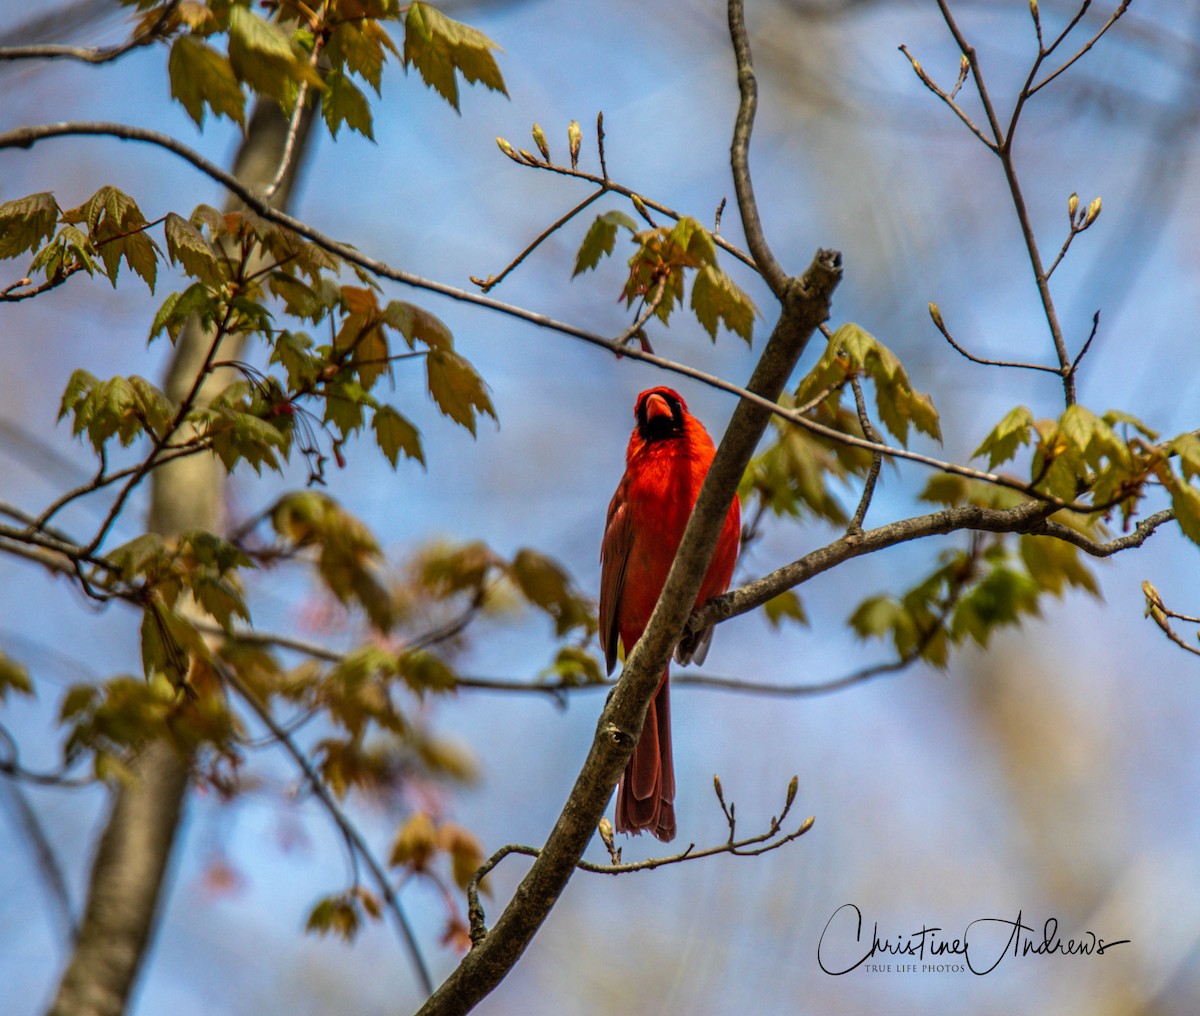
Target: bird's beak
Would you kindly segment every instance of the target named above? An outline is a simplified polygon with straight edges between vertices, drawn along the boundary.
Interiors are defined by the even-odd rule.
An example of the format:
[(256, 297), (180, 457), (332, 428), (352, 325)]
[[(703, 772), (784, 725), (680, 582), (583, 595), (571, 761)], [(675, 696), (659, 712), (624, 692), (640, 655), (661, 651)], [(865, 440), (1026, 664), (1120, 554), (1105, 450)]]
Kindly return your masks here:
[(658, 394), (652, 394), (647, 398), (645, 406), (646, 420), (648, 422), (660, 417), (664, 417), (669, 420), (673, 418), (673, 413), (671, 407), (664, 397)]

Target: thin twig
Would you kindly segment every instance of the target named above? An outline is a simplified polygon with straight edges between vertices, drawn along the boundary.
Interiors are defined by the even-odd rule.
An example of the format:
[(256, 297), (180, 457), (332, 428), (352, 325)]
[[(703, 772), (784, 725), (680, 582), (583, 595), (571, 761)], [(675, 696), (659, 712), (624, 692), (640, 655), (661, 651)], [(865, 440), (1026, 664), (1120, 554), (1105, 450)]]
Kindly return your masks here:
[[(968, 42), (950, 11), (947, 0), (936, 0), (942, 17), (960, 49), (969, 61), (977, 90), (995, 143), (987, 145), (1000, 159), (1027, 251), (1057, 356), (1066, 405), (1076, 403), (1075, 377), (1070, 368), (1070, 359), (1037, 242), (1013, 159), (1013, 142), (1018, 117), (1028, 96), (1028, 82), (1018, 97), (1007, 132), (1002, 128), (981, 70), (977, 52)], [(1031, 76), (1044, 58), (1044, 54), (1040, 49)]]
[[(275, 175), (263, 192), (263, 198), (267, 201), (271, 201), (283, 183), (292, 164), (308, 103), (310, 88), (310, 82), (307, 78), (300, 83), (289, 121), (282, 154)], [(328, 35), (322, 26), (327, 16), (328, 0), (325, 0), (318, 15), (313, 18), (312, 30), (314, 39), (313, 48), (309, 58), (309, 65), (315, 71)]]
[(525, 248), (497, 275), (489, 275), (486, 280), (471, 276), (470, 280), (480, 288), (481, 292), (486, 293), (501, 282), (550, 236), (608, 191), (608, 187), (602, 187), (572, 208), (544, 230)]
[[(1063, 73), (1090, 50), (1115, 24), (1127, 10), (1132, 0), (1122, 0), (1119, 6), (1106, 22), (1084, 46), (1062, 65), (1037, 84), (1027, 89), (1027, 94), (1031, 97)], [(1059, 43), (1082, 16), (1088, 5), (1086, 2), (1080, 12), (1056, 42), (1054, 47)]]
[(214, 659), (214, 665), (223, 681), (234, 689), (293, 758), (312, 790), (366, 866), (393, 915), (423, 990), (427, 996), (433, 992), (432, 979), (411, 926), (386, 872), (355, 825), (351, 822), (324, 783), (308, 758), (288, 732), (278, 724), (268, 707), (242, 679), (235, 669)]
[(1071, 368), (1073, 372), (1077, 370), (1080, 363), (1088, 351), (1097, 334), (1100, 316), (1100, 312), (1098, 309), (1093, 316), (1092, 328), (1088, 338), (1072, 363)]
[[(854, 535), (862, 532), (862, 525), (869, 507), (881, 469), (882, 456), (878, 451), (872, 454), (872, 460), (859, 502), (854, 514), (846, 530), (844, 535)], [(878, 433), (869, 418), (861, 386), (857, 377), (851, 376), (850, 380), (855, 400), (857, 415), (865, 436), (877, 444), (881, 443)]]
[(20, 786), (13, 782), (7, 782), (3, 788), (14, 814), (15, 823), (26, 838), (35, 863), (61, 924), (65, 943), (72, 943), (78, 935), (78, 925), (64, 873), (52, 840), (46, 831), (38, 815)]
[(920, 63), (904, 44), (899, 49), (908, 59), (914, 71), (922, 83), (951, 109), (971, 132), (987, 147), (994, 151), (998, 150), (996, 142), (986, 137), (982, 131), (958, 104), (952, 94), (945, 91), (927, 74)]
[(30, 289), (20, 290), (21, 286), (32, 285), (32, 280), (24, 278), (11, 285), (0, 292), (0, 302), (18, 302), (38, 296), (60, 286), (75, 274), (85, 269), (82, 264), (76, 264), (69, 267), (62, 272)]
[[(793, 831), (777, 838), (794, 801), (797, 778), (793, 777), (784, 809), (778, 817), (773, 818), (765, 832), (740, 840), (730, 837), (729, 842), (695, 851), (693, 843), (682, 851), (669, 856), (644, 859), (636, 862), (600, 864), (579, 859), (574, 865), (577, 869), (591, 873), (614, 875), (654, 869), (677, 863), (725, 854), (737, 856), (758, 856), (777, 849), (799, 838), (811, 829), (816, 819), (810, 815)], [(479, 946), (487, 936), (484, 912), (479, 899), (479, 883), (506, 857), (514, 854), (538, 858), (543, 849), (519, 844), (509, 844), (496, 851), (473, 875), (467, 885), (468, 909), (472, 946)], [(725, 810), (727, 817), (731, 814), (732, 807)]]
[(731, 145), (731, 163), (737, 199), (749, 250), (764, 278), (777, 298), (782, 300), (788, 283), (788, 276), (776, 259), (766, 240), (754, 195), (748, 160), (748, 152), (757, 104), (757, 84), (752, 64), (752, 57), (744, 17), (743, 0), (728, 0), (728, 21), (735, 57), (740, 98)]
[(161, 33), (181, 0), (170, 0), (164, 6), (159, 16), (151, 26), (143, 32), (134, 34), (129, 40), (116, 46), (101, 48), (92, 48), (55, 44), (41, 44), (0, 48), (0, 60), (45, 59), (65, 58), (93, 64), (101, 64), (113, 61), (133, 49), (148, 45), (164, 37)]
[(1041, 371), (1057, 375), (1061, 375), (1060, 369), (1042, 364), (997, 360), (975, 356), (958, 343), (949, 332), (939, 309), (938, 313), (931, 313), (931, 317), (936, 327), (953, 349), (972, 362), (983, 365), (1006, 368), (1012, 368)]

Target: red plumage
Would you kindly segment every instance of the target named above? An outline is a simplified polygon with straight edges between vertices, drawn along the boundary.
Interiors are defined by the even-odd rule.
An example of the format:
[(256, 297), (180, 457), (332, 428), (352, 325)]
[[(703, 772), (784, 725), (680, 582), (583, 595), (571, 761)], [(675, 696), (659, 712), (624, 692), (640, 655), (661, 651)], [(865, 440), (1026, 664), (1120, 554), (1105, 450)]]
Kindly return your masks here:
[[(661, 593), (697, 497), (716, 451), (704, 426), (688, 412), (683, 399), (670, 388), (660, 387), (641, 392), (635, 405), (636, 426), (629, 440), (625, 471), (610, 504), (601, 552), (600, 639), (611, 674), (621, 642), (627, 654), (642, 635)], [(662, 841), (675, 837), (674, 795), (675, 791), (671, 745), (668, 667), (647, 713), (642, 732), (617, 791), (616, 830), (636, 834), (647, 828)], [(740, 533), (740, 508), (736, 496), (731, 504), (695, 603), (697, 607), (728, 588), (736, 562)], [(711, 636), (711, 628), (681, 641), (674, 654), (681, 663), (702, 662)]]

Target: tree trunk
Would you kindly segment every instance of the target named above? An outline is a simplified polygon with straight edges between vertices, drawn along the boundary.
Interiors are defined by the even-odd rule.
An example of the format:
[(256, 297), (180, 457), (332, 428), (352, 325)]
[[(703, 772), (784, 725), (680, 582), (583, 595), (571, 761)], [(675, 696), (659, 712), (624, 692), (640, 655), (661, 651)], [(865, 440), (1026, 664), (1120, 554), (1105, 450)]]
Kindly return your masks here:
[[(112, 808), (95, 855), (80, 933), (49, 1012), (50, 1016), (118, 1016), (125, 1012), (153, 930), (164, 881), (185, 804), (191, 760), (165, 738), (148, 744), (130, 764), (136, 780), (115, 788)], [(166, 537), (194, 528), (222, 530), (225, 471), (215, 456), (197, 455), (167, 463), (152, 472), (148, 529)], [(247, 186), (264, 189), (273, 179), (283, 153), (289, 125), (275, 102), (258, 102), (235, 162), (234, 172)], [(176, 405), (185, 397), (204, 363), (213, 336), (194, 321), (182, 331), (165, 379), (164, 391)], [(296, 140), (296, 155), (272, 202), (280, 206), (287, 204), (309, 133), (311, 107)], [(209, 375), (197, 403), (206, 403), (228, 383), (228, 379)], [(241, 341), (231, 336), (222, 354), (235, 359)]]

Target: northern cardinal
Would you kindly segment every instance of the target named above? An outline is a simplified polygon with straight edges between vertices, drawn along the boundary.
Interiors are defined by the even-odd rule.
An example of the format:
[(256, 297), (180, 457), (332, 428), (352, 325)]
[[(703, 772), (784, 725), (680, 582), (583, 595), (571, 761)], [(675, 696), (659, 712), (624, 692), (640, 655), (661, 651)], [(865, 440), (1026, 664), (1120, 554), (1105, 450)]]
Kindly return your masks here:
[[(714, 444), (702, 424), (689, 413), (682, 397), (671, 388), (657, 387), (640, 393), (635, 405), (636, 424), (626, 452), (626, 470), (609, 505), (601, 552), (600, 635), (609, 674), (614, 669), (620, 641), (628, 654), (644, 632), (664, 585), (698, 495), (715, 454)], [(647, 828), (658, 839), (669, 842), (677, 831), (673, 804), (675, 789), (671, 745), (668, 666), (647, 713), (638, 743), (617, 788), (616, 830), (636, 834)], [(731, 503), (710, 564), (696, 599), (696, 607), (727, 589), (735, 566), (740, 534), (740, 508), (736, 495)], [(674, 650), (680, 663), (703, 662), (712, 634), (711, 628), (685, 637)]]

